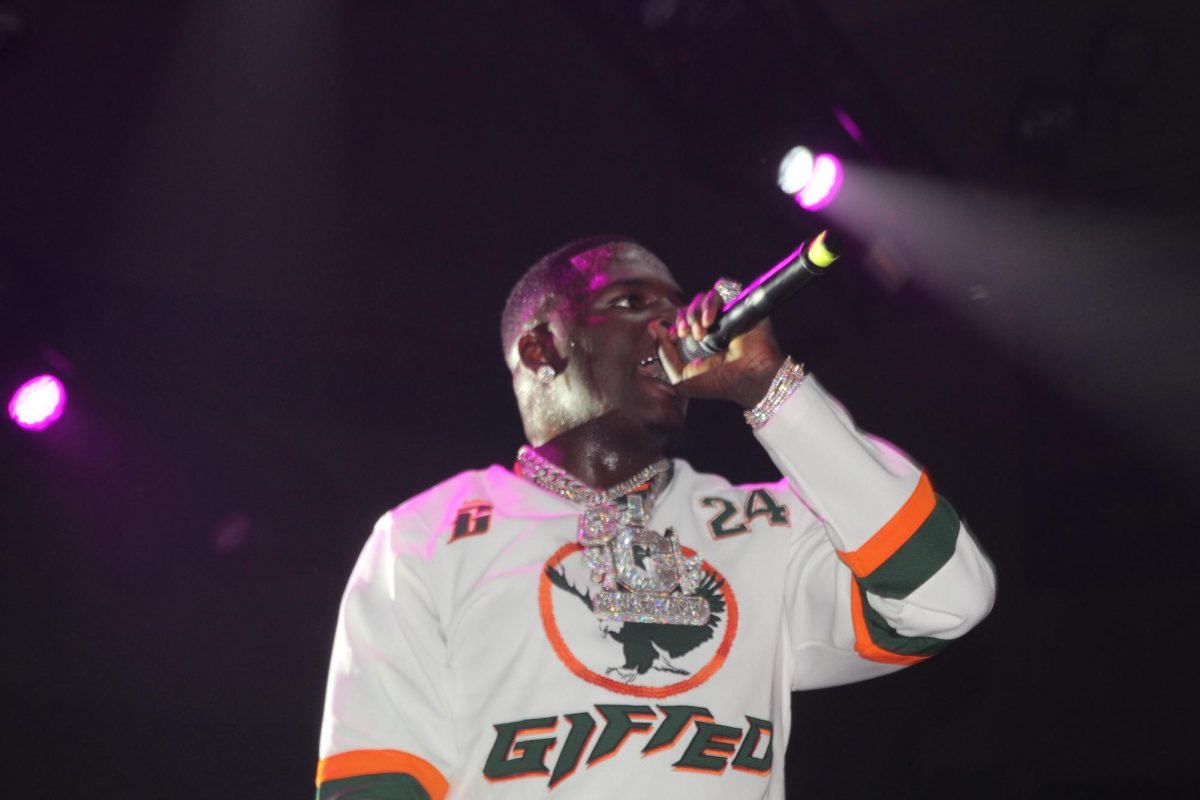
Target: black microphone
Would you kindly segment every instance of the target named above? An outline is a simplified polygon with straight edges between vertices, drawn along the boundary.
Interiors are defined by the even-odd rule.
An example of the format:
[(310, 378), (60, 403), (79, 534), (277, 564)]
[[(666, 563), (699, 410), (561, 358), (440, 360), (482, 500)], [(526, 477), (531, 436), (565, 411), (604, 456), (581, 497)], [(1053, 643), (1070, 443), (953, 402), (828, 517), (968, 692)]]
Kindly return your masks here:
[(806, 242), (782, 261), (761, 275), (735, 297), (725, 304), (705, 337), (700, 341), (687, 337), (677, 342), (677, 349), (685, 362), (708, 357), (726, 349), (731, 340), (763, 319), (800, 289), (827, 271), (828, 267), (839, 257), (836, 240), (828, 231), (823, 231), (810, 241)]

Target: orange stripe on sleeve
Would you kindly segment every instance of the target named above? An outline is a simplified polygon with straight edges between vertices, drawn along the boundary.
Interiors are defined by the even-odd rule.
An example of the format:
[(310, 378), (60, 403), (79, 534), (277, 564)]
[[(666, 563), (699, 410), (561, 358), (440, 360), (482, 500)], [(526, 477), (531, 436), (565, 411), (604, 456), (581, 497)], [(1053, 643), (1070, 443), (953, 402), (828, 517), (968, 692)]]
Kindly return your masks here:
[(851, 577), (851, 609), (855, 639), (855, 650), (861, 657), (877, 662), (902, 665), (911, 665), (927, 660), (928, 656), (913, 656), (894, 653), (885, 650), (877, 646), (870, 637), (862, 606), (862, 601), (857, 581)]
[(839, 558), (850, 567), (856, 577), (866, 577), (894, 554), (920, 527), (932, 512), (936, 504), (936, 497), (927, 476), (922, 473), (912, 495), (888, 522), (857, 550), (850, 552), (838, 551)]
[(402, 751), (385, 749), (351, 751), (326, 757), (319, 762), (316, 777), (316, 785), (333, 780), (377, 774), (392, 773), (402, 773), (410, 775), (419, 782), (433, 800), (442, 800), (448, 790), (448, 782), (436, 767), (419, 757)]

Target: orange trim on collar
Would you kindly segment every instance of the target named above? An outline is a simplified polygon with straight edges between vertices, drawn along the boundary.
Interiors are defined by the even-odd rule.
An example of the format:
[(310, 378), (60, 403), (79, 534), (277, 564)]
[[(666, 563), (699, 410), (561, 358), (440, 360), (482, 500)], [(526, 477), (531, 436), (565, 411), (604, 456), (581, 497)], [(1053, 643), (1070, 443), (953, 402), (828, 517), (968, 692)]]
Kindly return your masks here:
[(906, 543), (931, 514), (936, 504), (936, 497), (927, 476), (922, 473), (912, 494), (900, 509), (861, 547), (851, 552), (837, 551), (840, 559), (850, 567), (856, 577), (866, 577), (881, 565)]

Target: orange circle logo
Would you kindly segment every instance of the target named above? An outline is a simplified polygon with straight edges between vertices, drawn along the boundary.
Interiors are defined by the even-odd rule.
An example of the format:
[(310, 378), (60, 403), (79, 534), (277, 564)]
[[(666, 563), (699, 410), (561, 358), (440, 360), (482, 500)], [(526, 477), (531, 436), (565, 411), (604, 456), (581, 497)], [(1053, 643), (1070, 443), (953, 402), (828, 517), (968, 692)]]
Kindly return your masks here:
[[(598, 587), (592, 582), (579, 543), (568, 543), (548, 558), (539, 583), (539, 608), (544, 630), (557, 656), (570, 671), (586, 681), (618, 693), (645, 698), (663, 698), (685, 692), (702, 684), (721, 668), (733, 644), (738, 625), (738, 607), (734, 593), (725, 578), (707, 562), (703, 563), (704, 578), (695, 594), (708, 600), (711, 612), (705, 625), (685, 625), (633, 622), (599, 622), (592, 611), (593, 596)], [(697, 554), (689, 548), (682, 548), (688, 558)]]

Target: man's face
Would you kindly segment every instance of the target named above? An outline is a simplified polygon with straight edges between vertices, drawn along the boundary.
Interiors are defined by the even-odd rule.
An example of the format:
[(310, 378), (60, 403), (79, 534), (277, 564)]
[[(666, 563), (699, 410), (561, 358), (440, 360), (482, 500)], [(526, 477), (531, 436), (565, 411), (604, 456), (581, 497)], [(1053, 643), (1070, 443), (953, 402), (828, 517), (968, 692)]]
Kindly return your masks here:
[(654, 255), (632, 243), (617, 243), (592, 249), (572, 258), (572, 263), (588, 288), (572, 303), (568, 360), (580, 382), (577, 391), (588, 393), (591, 405), (600, 414), (615, 414), (646, 429), (673, 434), (682, 430), (686, 413), (686, 399), (675, 393), (657, 359), (657, 346), (647, 329), (653, 323), (670, 325), (682, 303), (682, 293), (668, 270)]

